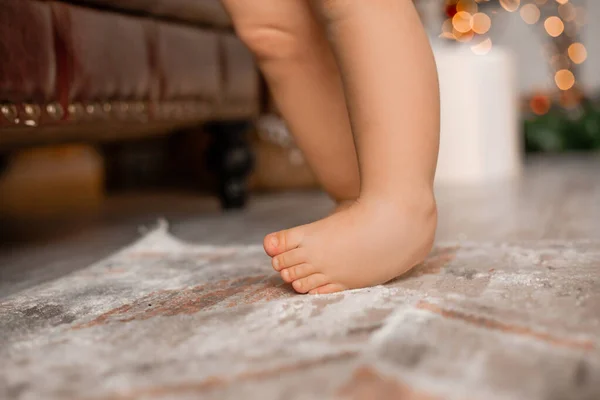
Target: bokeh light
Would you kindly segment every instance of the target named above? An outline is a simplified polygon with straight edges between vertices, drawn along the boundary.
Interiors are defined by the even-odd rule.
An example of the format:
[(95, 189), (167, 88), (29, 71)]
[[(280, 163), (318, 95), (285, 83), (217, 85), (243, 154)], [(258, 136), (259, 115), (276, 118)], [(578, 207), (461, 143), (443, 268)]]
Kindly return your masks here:
[(473, 14), (477, 13), (478, 9), (478, 5), (472, 0), (461, 0), (456, 4), (456, 8), (457, 12), (461, 12), (462, 11), (467, 12), (472, 15)]
[(475, 33), (480, 34), (485, 34), (490, 30), (491, 26), (491, 20), (489, 16), (483, 13), (476, 13), (471, 20), (471, 28)]
[(558, 7), (558, 11), (560, 16), (564, 21), (571, 22), (575, 20), (577, 15), (577, 11), (575, 7), (571, 3), (568, 3), (561, 5)]
[(571, 89), (575, 84), (575, 76), (571, 71), (566, 69), (562, 69), (557, 72), (555, 76), (555, 83), (559, 89), (565, 91)]
[(523, 20), (528, 24), (534, 24), (538, 22), (540, 18), (541, 14), (540, 9), (534, 4), (527, 4), (522, 7), (520, 11), (520, 14)]
[(547, 18), (544, 23), (544, 26), (548, 34), (553, 37), (557, 37), (561, 35), (564, 31), (565, 27), (563, 22), (560, 18), (555, 16), (550, 16), (552, 17)]
[(516, 11), (519, 8), (520, 4), (520, 0), (499, 0), (500, 5), (507, 11), (512, 12)]
[(472, 17), (470, 13), (463, 11), (456, 13), (452, 19), (453, 28), (460, 33), (468, 33), (471, 29), (471, 21)]
[(452, 20), (450, 19), (446, 19), (442, 25), (442, 32), (440, 36), (440, 37), (448, 39), (455, 39), (455, 37), (453, 33), (453, 29)]
[(469, 31), (465, 33), (460, 32), (456, 31), (453, 31), (453, 33), (455, 37), (456, 40), (460, 42), (468, 42), (472, 40), (474, 36), (474, 32), (473, 31)]
[(569, 46), (568, 50), (569, 58), (576, 64), (582, 64), (586, 60), (588, 55), (586, 47), (581, 43), (574, 43)]
[(530, 107), (533, 113), (538, 115), (542, 115), (547, 114), (551, 107), (551, 101), (549, 96), (543, 94), (533, 95), (530, 101)]

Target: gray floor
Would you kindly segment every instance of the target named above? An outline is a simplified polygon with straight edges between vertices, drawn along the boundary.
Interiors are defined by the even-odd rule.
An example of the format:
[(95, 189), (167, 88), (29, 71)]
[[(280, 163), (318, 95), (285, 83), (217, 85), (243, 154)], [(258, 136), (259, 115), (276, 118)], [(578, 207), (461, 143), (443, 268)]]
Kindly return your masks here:
[[(139, 195), (123, 196), (109, 200), (104, 212), (76, 228), (49, 239), (28, 242), (15, 242), (5, 239), (0, 248), (0, 299), (25, 289), (63, 276), (77, 269), (100, 260), (138, 238), (142, 228), (153, 226), (160, 217), (168, 220), (175, 236), (187, 241), (205, 244), (257, 244), (267, 232), (312, 221), (328, 213), (332, 205), (326, 197), (319, 193), (290, 193), (274, 195), (256, 195), (246, 211), (226, 214), (221, 213), (215, 200), (187, 194)], [(528, 162), (522, 178), (513, 182), (496, 183), (477, 187), (438, 187), (437, 192), (440, 211), (438, 242), (455, 241), (480, 241), (517, 242), (542, 239), (600, 239), (600, 155), (573, 155), (536, 158)]]
[[(17, 245), (6, 243), (0, 259), (3, 272), (0, 323), (0, 398), (29, 399), (101, 398), (112, 399), (322, 399), (327, 398), (476, 399), (587, 400), (600, 399), (600, 265), (598, 158), (567, 157), (538, 159), (529, 164), (521, 181), (480, 187), (439, 187), (438, 192), (441, 218), (437, 245), (426, 261), (402, 277), (384, 285), (325, 296), (298, 296), (273, 270), (259, 243), (266, 232), (316, 219), (329, 211), (331, 204), (318, 193), (257, 197), (245, 212), (221, 215), (214, 201), (190, 196), (133, 196), (112, 199), (102, 213), (68, 234), (54, 235), (53, 241)], [(171, 222), (172, 235), (162, 226), (123, 251), (105, 260), (106, 256), (139, 237), (139, 226), (152, 226), (161, 215)], [(194, 246), (177, 239), (197, 243), (229, 246)]]

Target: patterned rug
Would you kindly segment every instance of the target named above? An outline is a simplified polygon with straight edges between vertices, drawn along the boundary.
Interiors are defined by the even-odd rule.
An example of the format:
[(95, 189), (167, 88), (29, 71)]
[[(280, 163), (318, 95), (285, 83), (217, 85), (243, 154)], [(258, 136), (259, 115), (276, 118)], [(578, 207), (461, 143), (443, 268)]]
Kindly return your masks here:
[(261, 247), (211, 247), (187, 244), (173, 238), (162, 225), (138, 242), (106, 260), (65, 277), (12, 296), (0, 304), (0, 399), (79, 399), (310, 399), (333, 398), (368, 399), (600, 399), (600, 242), (538, 242), (514, 244), (461, 243), (438, 246), (426, 262), (401, 279), (384, 286), (325, 296), (303, 296), (294, 294), (271, 269)]

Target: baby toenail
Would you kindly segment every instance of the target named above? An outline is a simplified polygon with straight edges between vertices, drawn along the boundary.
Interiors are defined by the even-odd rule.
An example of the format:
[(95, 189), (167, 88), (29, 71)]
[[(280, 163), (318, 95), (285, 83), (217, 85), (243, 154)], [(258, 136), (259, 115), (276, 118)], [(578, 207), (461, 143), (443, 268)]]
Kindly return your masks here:
[(279, 264), (280, 264), (278, 259), (276, 258), (273, 259), (273, 264), (274, 268), (278, 269), (279, 268)]
[(282, 273), (282, 274), (285, 279), (289, 279), (289, 272), (288, 270), (284, 270)]
[(278, 245), (278, 240), (276, 236), (272, 236), (270, 242), (271, 240), (271, 244), (275, 247), (279, 246)]

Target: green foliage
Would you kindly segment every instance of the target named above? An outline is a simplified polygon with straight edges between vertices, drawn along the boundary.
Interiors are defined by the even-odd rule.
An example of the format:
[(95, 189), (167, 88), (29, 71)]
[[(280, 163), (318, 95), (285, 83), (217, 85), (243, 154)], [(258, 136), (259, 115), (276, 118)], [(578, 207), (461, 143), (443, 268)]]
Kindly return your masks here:
[(547, 114), (530, 118), (524, 121), (524, 125), (526, 149), (529, 152), (556, 152), (576, 150), (589, 150), (600, 149), (600, 110), (587, 101), (575, 111), (568, 111), (558, 108), (551, 109)]

